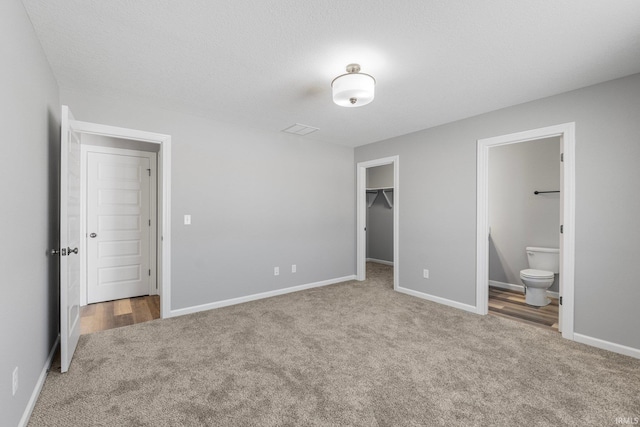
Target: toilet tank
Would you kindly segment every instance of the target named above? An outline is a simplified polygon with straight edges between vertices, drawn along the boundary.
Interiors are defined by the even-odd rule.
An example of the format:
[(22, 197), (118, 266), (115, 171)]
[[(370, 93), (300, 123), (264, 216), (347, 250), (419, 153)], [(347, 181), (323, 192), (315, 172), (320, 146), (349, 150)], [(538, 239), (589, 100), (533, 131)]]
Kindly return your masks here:
[(526, 251), (528, 260), (529, 268), (533, 269), (549, 271), (555, 273), (559, 273), (559, 249), (555, 248), (531, 247), (526, 247)]

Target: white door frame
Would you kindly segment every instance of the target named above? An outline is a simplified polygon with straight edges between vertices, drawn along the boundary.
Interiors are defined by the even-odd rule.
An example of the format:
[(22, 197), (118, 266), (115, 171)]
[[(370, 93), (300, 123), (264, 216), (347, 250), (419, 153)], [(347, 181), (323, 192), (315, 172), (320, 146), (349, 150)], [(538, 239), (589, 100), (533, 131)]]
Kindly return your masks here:
[(399, 222), (400, 200), (399, 167), (399, 156), (395, 156), (357, 163), (356, 171), (357, 175), (357, 253), (356, 261), (357, 263), (357, 273), (356, 280), (362, 281), (366, 279), (366, 220), (367, 208), (366, 197), (367, 169), (374, 167), (392, 164), (394, 169), (393, 222), (393, 234), (394, 290), (397, 290), (399, 286)]
[(82, 255), (80, 279), (82, 284), (80, 297), (82, 307), (88, 304), (88, 265), (87, 234), (88, 207), (87, 202), (88, 174), (88, 152), (141, 157), (147, 157), (150, 161), (150, 167), (152, 172), (150, 176), (150, 214), (151, 222), (156, 225), (150, 229), (150, 252), (156, 256), (150, 256), (149, 267), (151, 271), (149, 283), (149, 295), (157, 295), (160, 291), (157, 278), (158, 238), (158, 203), (157, 196), (158, 192), (157, 181), (158, 173), (157, 152), (144, 151), (87, 144), (82, 143), (81, 148), (82, 157), (81, 162), (81, 232), (82, 238), (80, 244), (80, 251)]
[(489, 261), (488, 238), (489, 234), (488, 197), (489, 148), (493, 147), (540, 139), (555, 137), (560, 137), (563, 156), (561, 177), (562, 176), (561, 198), (562, 214), (561, 223), (563, 227), (563, 232), (560, 236), (560, 290), (563, 300), (561, 325), (563, 338), (574, 340), (574, 293), (575, 249), (575, 122), (563, 124), (478, 140), (477, 145), (477, 239), (476, 286), (476, 309), (478, 314), (484, 315), (488, 314), (488, 265)]
[(141, 141), (160, 144), (160, 149), (158, 153), (158, 222), (158, 236), (157, 253), (158, 267), (157, 272), (158, 288), (161, 296), (160, 317), (165, 318), (170, 316), (171, 300), (171, 188), (171, 136), (162, 134), (79, 121), (70, 121), (71, 128), (76, 132), (130, 140)]

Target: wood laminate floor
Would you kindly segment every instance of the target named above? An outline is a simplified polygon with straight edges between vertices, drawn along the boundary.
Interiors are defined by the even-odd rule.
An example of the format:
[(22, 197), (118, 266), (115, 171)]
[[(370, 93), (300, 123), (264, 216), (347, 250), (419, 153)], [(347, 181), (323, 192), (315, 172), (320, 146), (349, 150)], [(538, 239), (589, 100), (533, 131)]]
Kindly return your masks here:
[(522, 293), (515, 291), (491, 287), (489, 287), (489, 313), (495, 315), (504, 317), (530, 324), (558, 331), (558, 315), (559, 311), (557, 299), (550, 298), (551, 302), (548, 306), (540, 307), (533, 306), (525, 304), (525, 297)]
[(160, 317), (160, 299), (158, 295), (152, 295), (90, 304), (81, 308), (81, 334), (85, 334), (149, 321)]

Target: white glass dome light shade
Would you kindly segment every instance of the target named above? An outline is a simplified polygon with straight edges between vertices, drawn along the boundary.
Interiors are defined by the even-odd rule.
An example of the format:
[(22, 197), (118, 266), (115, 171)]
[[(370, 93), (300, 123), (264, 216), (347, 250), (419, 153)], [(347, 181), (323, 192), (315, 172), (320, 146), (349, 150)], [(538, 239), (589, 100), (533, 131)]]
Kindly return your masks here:
[(360, 67), (356, 64), (352, 64), (347, 67), (348, 73), (335, 78), (332, 83), (332, 88), (333, 100), (337, 105), (345, 107), (357, 107), (366, 105), (373, 101), (375, 94), (375, 79), (370, 75), (358, 72)]

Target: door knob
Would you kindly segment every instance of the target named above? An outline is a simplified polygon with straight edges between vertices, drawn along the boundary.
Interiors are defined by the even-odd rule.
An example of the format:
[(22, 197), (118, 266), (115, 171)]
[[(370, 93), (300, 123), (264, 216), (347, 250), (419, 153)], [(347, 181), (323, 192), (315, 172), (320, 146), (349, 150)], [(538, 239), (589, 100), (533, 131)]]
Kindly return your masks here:
[(71, 253), (78, 254), (78, 249), (77, 247), (73, 249), (69, 248), (67, 248), (67, 251), (70, 256)]
[(92, 233), (89, 235), (92, 239), (93, 238), (97, 237), (97, 234), (96, 233)]
[(50, 251), (50, 255), (55, 256), (55, 255), (59, 255), (60, 251), (56, 249), (51, 249)]

